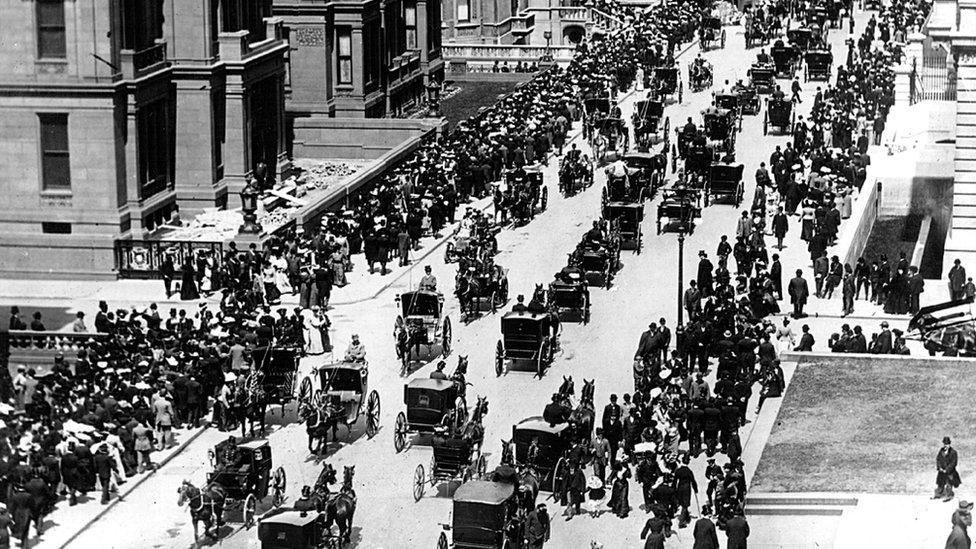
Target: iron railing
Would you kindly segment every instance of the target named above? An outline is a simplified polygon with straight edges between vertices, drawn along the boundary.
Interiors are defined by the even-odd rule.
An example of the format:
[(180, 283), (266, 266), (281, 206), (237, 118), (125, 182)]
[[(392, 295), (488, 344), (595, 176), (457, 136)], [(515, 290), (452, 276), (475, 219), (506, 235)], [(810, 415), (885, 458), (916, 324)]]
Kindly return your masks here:
[(195, 260), (200, 250), (213, 253), (218, 269), (223, 259), (222, 242), (146, 240), (116, 240), (115, 245), (115, 256), (116, 270), (120, 278), (141, 278), (145, 279), (162, 278), (161, 269), (167, 254), (172, 254), (174, 265), (178, 276), (181, 267), (186, 259)]

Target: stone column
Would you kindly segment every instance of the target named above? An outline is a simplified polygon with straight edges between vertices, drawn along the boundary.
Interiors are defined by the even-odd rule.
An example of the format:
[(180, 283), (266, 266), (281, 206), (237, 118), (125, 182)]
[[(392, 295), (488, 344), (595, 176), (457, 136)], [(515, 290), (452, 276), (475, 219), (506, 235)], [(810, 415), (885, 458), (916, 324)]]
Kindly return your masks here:
[(903, 64), (894, 67), (895, 81), (894, 80), (895, 103), (894, 107), (903, 108), (909, 106), (911, 102), (911, 86), (910, 82), (912, 75), (911, 65)]
[(945, 254), (943, 260), (943, 270), (947, 271), (955, 258), (961, 259), (964, 266), (972, 270), (976, 270), (976, 39), (965, 46), (953, 45), (957, 58), (957, 107), (952, 220), (945, 247)]
[(906, 59), (905, 63), (910, 69), (914, 66), (921, 70), (923, 59), (924, 42), (927, 36), (918, 32), (913, 32), (907, 37), (908, 43), (905, 50)]
[[(224, 164), (224, 177), (221, 183), (226, 186), (228, 194), (237, 195), (244, 185), (245, 177), (252, 169), (250, 162), (250, 129), (251, 123), (246, 90), (239, 76), (228, 76), (225, 91), (226, 96), (225, 119), (225, 145), (223, 158)], [(228, 198), (230, 208), (232, 199)]]
[[(416, 3), (416, 17), (415, 17), (417, 37), (417, 45), (419, 49), (421, 71), (423, 75), (423, 84), (427, 85), (429, 81), (428, 67), (429, 65), (429, 53), (427, 29), (427, 4), (426, 0), (418, 0)], [(472, 2), (468, 5), (472, 5), (476, 2)]]

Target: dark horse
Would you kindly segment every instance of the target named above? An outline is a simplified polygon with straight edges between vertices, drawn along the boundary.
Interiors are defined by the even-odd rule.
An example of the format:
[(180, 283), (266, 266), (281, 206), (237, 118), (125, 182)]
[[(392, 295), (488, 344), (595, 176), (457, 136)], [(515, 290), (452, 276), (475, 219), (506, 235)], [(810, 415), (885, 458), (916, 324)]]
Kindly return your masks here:
[[(308, 442), (308, 452), (320, 455), (328, 443), (328, 432), (332, 432), (333, 440), (337, 440), (338, 422), (337, 416), (327, 403), (316, 404), (313, 398), (313, 402), (299, 409), (299, 414), (305, 424)], [(318, 444), (314, 451), (313, 444), (316, 440)]]
[(265, 400), (259, 374), (255, 372), (248, 375), (243, 385), (238, 388), (235, 397), (235, 407), (237, 418), (241, 425), (241, 435), (243, 439), (246, 435), (246, 428), (249, 427), (250, 434), (253, 438), (255, 422), (260, 422), (260, 433), (263, 437), (266, 430), (266, 414), (267, 404)]
[(458, 300), (461, 318), (467, 321), (472, 314), (477, 315), (477, 307), (475, 304), (475, 296), (480, 295), (480, 284), (474, 277), (458, 276), (456, 280), (456, 285), (455, 294)]
[[(351, 541), (351, 533), (357, 498), (353, 488), (354, 466), (344, 466), (344, 478), (342, 486), (337, 494), (330, 496), (326, 505), (326, 528), (331, 529), (333, 523), (337, 525), (340, 546)], [(333, 473), (332, 479), (336, 478)]]
[(458, 363), (455, 370), (450, 377), (450, 381), (454, 382), (459, 396), (465, 399), (466, 395), (466, 388), (468, 384), (466, 381), (466, 375), (469, 362), (467, 355), (458, 355)]
[(572, 398), (575, 393), (575, 386), (572, 376), (563, 376), (563, 381), (557, 392), (559, 398), (559, 402), (571, 408), (572, 408)]
[(407, 374), (407, 367), (410, 361), (410, 357), (415, 354), (419, 358), (421, 353), (421, 346), (425, 341), (425, 331), (424, 326), (398, 322), (394, 329), (395, 347), (397, 356), (401, 361), (401, 375)]
[(586, 439), (588, 441), (592, 434), (595, 416), (594, 397), (595, 380), (584, 380), (584, 386), (581, 392), (580, 403), (572, 413), (570, 417), (570, 422), (573, 426), (574, 432), (574, 438), (578, 440)]
[[(189, 506), (194, 532), (194, 545), (198, 544), (198, 524), (202, 522), (204, 526), (204, 535), (215, 539), (219, 538), (219, 528), (223, 522), (222, 516), (226, 495), (220, 486), (209, 486), (201, 490), (185, 479), (178, 490), (178, 505), (183, 506), (186, 502)], [(210, 532), (213, 526), (213, 533)]]

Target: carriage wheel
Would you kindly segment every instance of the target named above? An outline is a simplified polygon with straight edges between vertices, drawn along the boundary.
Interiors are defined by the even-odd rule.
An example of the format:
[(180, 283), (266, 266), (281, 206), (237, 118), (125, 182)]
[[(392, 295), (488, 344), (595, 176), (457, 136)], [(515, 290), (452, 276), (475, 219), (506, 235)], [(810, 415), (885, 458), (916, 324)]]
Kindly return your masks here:
[(413, 496), (416, 502), (420, 500), (423, 496), (425, 491), (427, 481), (424, 468), (422, 464), (418, 464), (415, 470), (414, 479)]
[(638, 224), (637, 229), (637, 244), (636, 251), (637, 255), (640, 255), (642, 250), (642, 230), (640, 224)]
[(769, 119), (768, 112), (768, 106), (767, 108), (767, 112), (764, 114), (763, 131), (764, 136), (768, 134), (768, 123)]
[(493, 314), (497, 313), (499, 300), (498, 292), (492, 292), (490, 299), (490, 312)]
[(678, 87), (678, 103), (682, 103), (683, 99), (683, 82), (679, 80)]
[(449, 546), (446, 534), (443, 532), (441, 532), (438, 538), (437, 549), (449, 549)]
[(275, 508), (279, 507), (283, 502), (286, 489), (286, 475), (283, 467), (279, 466), (275, 471), (272, 480), (272, 503)]
[(504, 368), (504, 362), (505, 358), (504, 353), (504, 348), (500, 339), (496, 346), (496, 360), (495, 365), (496, 377), (501, 376)]
[(724, 49), (726, 41), (726, 32), (724, 28), (721, 33), (721, 48)]
[(216, 455), (213, 449), (212, 448), (207, 450), (208, 461), (213, 469), (216, 465)]
[(243, 505), (242, 510), (243, 522), (246, 529), (248, 529), (253, 526), (256, 513), (256, 499), (254, 494), (248, 494)]
[(376, 390), (372, 390), (367, 400), (366, 421), (366, 432), (368, 438), (372, 438), (378, 431), (381, 406), (380, 405), (380, 399)]
[(300, 383), (298, 394), (298, 404), (299, 408), (307, 406), (310, 402), (312, 396), (313, 388), (312, 390), (313, 385), (310, 377), (306, 376)]
[(452, 346), (452, 330), (451, 323), (449, 318), (445, 318), (443, 322), (442, 335), (442, 355), (445, 356), (451, 353)]
[(541, 193), (541, 211), (547, 210), (548, 200), (548, 188), (543, 186)]
[(543, 377), (546, 368), (548, 364), (549, 343), (548, 339), (544, 339), (540, 346), (539, 352), (537, 358), (537, 374), (540, 379)]
[(406, 444), (407, 430), (407, 424), (405, 416), (403, 412), (399, 412), (396, 419), (394, 434), (394, 445), (397, 453), (401, 452), (404, 448)]
[(507, 538), (505, 538), (502, 544), (501, 549), (511, 549), (511, 541)]
[(479, 479), (484, 479), (487, 473), (487, 458), (483, 455), (479, 455), (476, 466), (477, 475)]
[(558, 481), (566, 475), (566, 470), (568, 465), (566, 460), (564, 457), (560, 457), (552, 471), (551, 486), (551, 490), (553, 494), (556, 494), (559, 483)]
[(664, 137), (663, 139), (665, 144), (662, 151), (666, 156), (668, 147), (670, 131), (670, 122), (669, 117), (666, 117), (664, 121), (664, 127), (663, 131)]

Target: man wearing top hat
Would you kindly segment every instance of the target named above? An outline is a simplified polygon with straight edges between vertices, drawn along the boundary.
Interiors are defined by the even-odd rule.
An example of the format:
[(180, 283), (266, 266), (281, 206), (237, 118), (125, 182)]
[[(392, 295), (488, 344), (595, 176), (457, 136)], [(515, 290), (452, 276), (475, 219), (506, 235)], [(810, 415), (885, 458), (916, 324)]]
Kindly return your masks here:
[(957, 471), (958, 455), (956, 451), (951, 445), (951, 438), (946, 435), (943, 439), (943, 444), (936, 456), (937, 474), (936, 482), (937, 486), (935, 493), (932, 499), (943, 499), (943, 501), (950, 501), (954, 496), (953, 489), (958, 487), (961, 484), (960, 477)]

